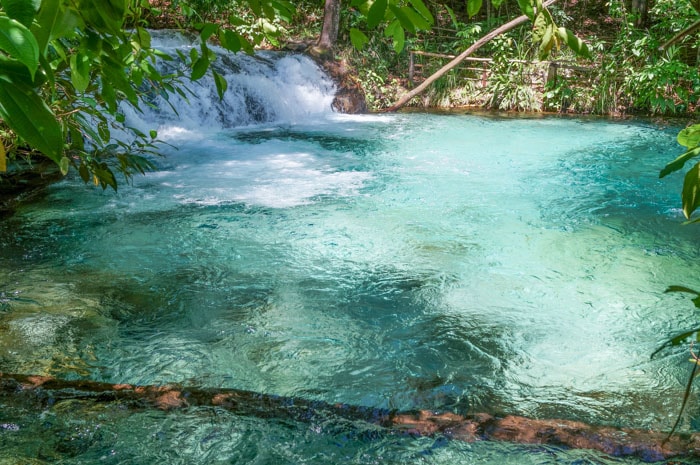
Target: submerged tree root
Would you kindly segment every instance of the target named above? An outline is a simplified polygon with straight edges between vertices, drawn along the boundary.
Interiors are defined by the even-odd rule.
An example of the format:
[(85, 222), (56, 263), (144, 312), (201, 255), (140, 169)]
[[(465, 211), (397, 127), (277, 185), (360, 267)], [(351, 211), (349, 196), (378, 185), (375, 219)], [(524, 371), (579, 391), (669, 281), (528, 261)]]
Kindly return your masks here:
[(700, 433), (676, 435), (666, 441), (667, 434), (645, 430), (596, 426), (570, 420), (534, 419), (511, 415), (495, 416), (486, 413), (464, 416), (451, 413), (441, 413), (425, 410), (414, 412), (402, 412), (263, 394), (248, 391), (229, 389), (188, 388), (176, 385), (146, 386), (63, 380), (41, 376), (0, 373), (0, 393), (32, 396), (41, 402), (54, 402), (66, 399), (87, 399), (99, 402), (121, 402), (137, 408), (157, 408), (167, 410), (191, 407), (215, 407), (225, 409), (237, 414), (266, 418), (290, 419), (305, 422), (323, 419), (341, 418), (369, 423), (385, 428), (388, 433), (421, 436), (443, 435), (448, 438), (469, 442), (489, 440), (596, 450), (616, 457), (635, 456), (649, 463), (675, 457), (700, 457)]

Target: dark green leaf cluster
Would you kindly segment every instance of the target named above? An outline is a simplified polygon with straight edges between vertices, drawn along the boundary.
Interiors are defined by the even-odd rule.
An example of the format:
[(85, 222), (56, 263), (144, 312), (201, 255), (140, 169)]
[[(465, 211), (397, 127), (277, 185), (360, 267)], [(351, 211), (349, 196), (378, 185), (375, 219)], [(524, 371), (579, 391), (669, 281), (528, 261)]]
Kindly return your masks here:
[[(145, 17), (158, 14), (148, 0), (106, 0), (97, 2), (90, 0), (0, 0), (0, 122), (5, 129), (0, 134), (0, 169), (6, 169), (6, 147), (27, 146), (54, 161), (65, 175), (72, 166), (84, 181), (117, 189), (116, 171), (127, 178), (154, 168), (149, 156), (156, 155), (157, 134), (153, 130), (147, 134), (124, 126), (123, 104), (138, 110), (154, 93), (166, 97), (174, 91), (184, 96), (185, 82), (199, 79), (207, 73), (216, 58), (206, 41), (215, 36), (227, 50), (252, 52), (254, 44), (275, 36), (274, 20), (292, 16), (294, 4), (283, 0), (251, 0), (247, 2), (256, 20), (230, 20), (242, 26), (227, 28), (207, 22), (193, 23), (201, 38), (201, 47), (179, 57), (187, 68), (170, 67), (176, 71), (160, 72), (157, 61), (169, 61), (175, 58), (153, 48)], [(219, 96), (226, 91), (226, 80), (212, 69)], [(128, 143), (114, 137), (115, 129), (132, 133), (133, 141)]]

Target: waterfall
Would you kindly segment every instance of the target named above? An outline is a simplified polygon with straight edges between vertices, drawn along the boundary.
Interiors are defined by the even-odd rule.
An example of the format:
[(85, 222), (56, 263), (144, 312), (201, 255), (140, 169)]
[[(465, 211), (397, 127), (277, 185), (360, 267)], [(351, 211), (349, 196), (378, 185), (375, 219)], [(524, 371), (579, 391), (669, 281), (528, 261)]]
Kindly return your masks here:
[[(252, 56), (244, 53), (232, 53), (220, 47), (209, 45), (218, 57), (211, 66), (227, 80), (228, 87), (222, 100), (218, 95), (211, 72), (195, 82), (186, 82), (185, 98), (177, 94), (170, 94), (166, 97), (155, 93), (149, 100), (149, 105), (142, 105), (141, 113), (129, 108), (124, 108), (127, 124), (144, 132), (157, 128), (160, 137), (166, 139), (193, 132), (212, 131), (236, 127), (270, 123), (291, 124), (307, 121), (330, 113), (335, 91), (335, 84), (314, 61), (305, 55), (288, 52), (259, 52)], [(158, 31), (153, 33), (153, 46), (176, 58), (178, 50), (186, 54), (194, 47), (199, 47), (199, 43), (179, 33)], [(176, 59), (172, 61), (162, 61), (158, 64), (165, 73), (174, 66), (183, 66)]]

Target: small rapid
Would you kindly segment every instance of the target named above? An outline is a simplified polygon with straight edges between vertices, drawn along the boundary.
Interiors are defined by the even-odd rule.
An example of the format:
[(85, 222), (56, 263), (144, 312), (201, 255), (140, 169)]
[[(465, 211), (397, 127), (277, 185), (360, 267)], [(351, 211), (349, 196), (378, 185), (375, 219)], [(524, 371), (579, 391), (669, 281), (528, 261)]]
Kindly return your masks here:
[[(335, 84), (309, 57), (302, 54), (287, 52), (259, 52), (254, 55), (239, 53), (233, 54), (213, 44), (209, 47), (217, 56), (210, 66), (226, 80), (227, 89), (221, 100), (218, 95), (215, 81), (210, 71), (202, 79), (185, 84), (182, 95), (178, 93), (167, 94), (153, 93), (140, 111), (125, 107), (126, 124), (147, 133), (153, 129), (157, 130), (161, 140), (170, 141), (174, 139), (197, 139), (203, 134), (237, 127), (272, 123), (288, 124), (321, 118), (332, 112), (331, 107), (335, 93)], [(177, 53), (188, 55), (191, 49), (198, 49), (198, 44), (179, 32), (154, 31), (152, 46), (171, 56), (173, 60), (160, 60), (158, 65), (162, 73), (167, 74), (182, 66)]]

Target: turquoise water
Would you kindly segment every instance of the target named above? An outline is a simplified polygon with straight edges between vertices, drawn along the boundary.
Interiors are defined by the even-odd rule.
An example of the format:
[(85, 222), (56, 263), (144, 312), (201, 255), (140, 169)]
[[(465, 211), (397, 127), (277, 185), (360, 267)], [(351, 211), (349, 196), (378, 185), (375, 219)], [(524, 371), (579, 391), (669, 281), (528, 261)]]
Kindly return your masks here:
[[(688, 347), (671, 348), (652, 360), (649, 355), (671, 335), (696, 324), (692, 305), (684, 296), (663, 294), (670, 283), (696, 287), (700, 264), (696, 227), (681, 225), (680, 177), (658, 180), (658, 170), (679, 152), (674, 139), (677, 129), (644, 122), (549, 118), (504, 118), (468, 115), (402, 114), (358, 117), (327, 115), (302, 123), (172, 132), (158, 170), (113, 193), (92, 189), (71, 178), (50, 187), (44, 195), (26, 202), (0, 225), (0, 371), (120, 383), (155, 384), (174, 382), (195, 386), (244, 389), (277, 395), (392, 409), (431, 409), (459, 412), (503, 412), (539, 418), (565, 418), (626, 427), (669, 429), (675, 419), (689, 371)], [(0, 463), (138, 463), (572, 463), (635, 463), (585, 451), (491, 443), (469, 444), (437, 438), (396, 437), (367, 424), (330, 420), (307, 423), (247, 417), (200, 407), (177, 412), (137, 411), (85, 401), (58, 402), (47, 408), (6, 396), (0, 398)], [(682, 429), (693, 428), (697, 407), (693, 398)]]

